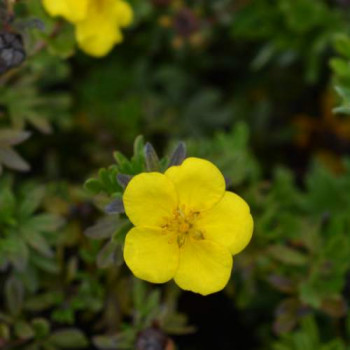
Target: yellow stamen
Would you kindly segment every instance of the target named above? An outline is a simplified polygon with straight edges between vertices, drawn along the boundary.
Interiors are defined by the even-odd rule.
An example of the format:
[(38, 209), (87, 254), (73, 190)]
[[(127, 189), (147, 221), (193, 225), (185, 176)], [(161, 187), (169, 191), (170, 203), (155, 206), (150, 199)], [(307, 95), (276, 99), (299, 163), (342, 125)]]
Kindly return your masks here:
[[(165, 222), (162, 226), (164, 233), (169, 233), (175, 238), (177, 243), (179, 247), (183, 246), (188, 238), (191, 238), (196, 240), (200, 240), (204, 239), (204, 233), (197, 229), (195, 224), (198, 217), (199, 217), (200, 213), (192, 211), (188, 211), (184, 205), (173, 211), (173, 216), (169, 218), (164, 219)], [(175, 241), (173, 239), (169, 239), (169, 245)]]

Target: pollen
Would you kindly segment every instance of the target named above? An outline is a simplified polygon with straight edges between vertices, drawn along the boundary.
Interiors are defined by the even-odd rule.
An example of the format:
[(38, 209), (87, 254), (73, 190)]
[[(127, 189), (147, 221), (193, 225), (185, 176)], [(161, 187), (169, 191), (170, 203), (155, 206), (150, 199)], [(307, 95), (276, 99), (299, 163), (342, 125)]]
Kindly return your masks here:
[[(164, 231), (162, 232), (171, 234), (172, 237), (175, 238), (179, 247), (183, 246), (188, 238), (199, 240), (205, 239), (203, 232), (196, 228), (196, 221), (199, 217), (199, 213), (194, 211), (188, 210), (183, 206), (174, 210), (172, 217), (165, 218), (165, 223), (162, 227)], [(173, 242), (172, 238), (169, 242)]]

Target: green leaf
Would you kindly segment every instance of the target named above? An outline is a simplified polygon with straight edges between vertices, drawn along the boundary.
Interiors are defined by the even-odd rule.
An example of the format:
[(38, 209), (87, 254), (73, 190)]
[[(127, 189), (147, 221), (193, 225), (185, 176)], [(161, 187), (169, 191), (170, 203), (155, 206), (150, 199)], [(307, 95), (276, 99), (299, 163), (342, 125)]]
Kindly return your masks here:
[(155, 171), (159, 171), (160, 169), (159, 159), (157, 154), (152, 144), (147, 142), (144, 149), (145, 159), (146, 167), (147, 171), (151, 172)]
[(111, 241), (107, 242), (100, 252), (99, 253), (97, 257), (97, 266), (100, 268), (107, 268), (111, 266), (112, 265), (120, 264), (120, 261), (122, 261), (121, 256), (121, 248), (119, 244), (115, 241), (111, 240)]
[(141, 135), (140, 135), (135, 138), (133, 150), (134, 154), (134, 156), (143, 158), (144, 152), (144, 137)]
[(30, 324), (26, 323), (28, 322), (21, 321), (19, 321), (15, 323), (15, 332), (17, 336), (21, 339), (30, 339), (34, 337), (34, 331)]
[(25, 193), (24, 197), (20, 203), (19, 208), (19, 215), (24, 218), (29, 216), (35, 212), (39, 207), (43, 199), (45, 194), (45, 190), (46, 190), (44, 186), (40, 186), (30, 189), (25, 188), (26, 193)]
[(37, 294), (26, 299), (24, 306), (25, 309), (34, 312), (41, 312), (50, 308), (63, 302), (63, 296), (61, 292), (53, 291), (41, 294)]
[(25, 243), (25, 241), (16, 237), (13, 237), (14, 244), (13, 246), (15, 249), (10, 253), (9, 258), (9, 259), (13, 264), (17, 270), (21, 272), (25, 270), (28, 264), (29, 256), (29, 249)]
[(85, 183), (84, 185), (85, 189), (89, 191), (94, 194), (97, 194), (101, 192), (102, 188), (102, 186), (99, 180), (95, 179), (88, 179)]
[(6, 146), (11, 146), (19, 144), (26, 140), (30, 137), (31, 133), (26, 131), (17, 130), (11, 129), (3, 129), (1, 130), (0, 131), (0, 143), (1, 147)]
[(109, 171), (107, 169), (101, 168), (103, 169), (100, 169), (98, 174), (100, 179), (100, 180), (105, 188), (109, 188), (114, 185), (111, 183)]
[(1, 149), (0, 147), (0, 163), (11, 169), (12, 169), (25, 172), (30, 170), (30, 165), (16, 152), (11, 148), (6, 147), (2, 147)]
[(48, 38), (48, 49), (51, 54), (56, 55), (62, 58), (62, 59), (66, 59), (73, 55), (75, 51), (76, 44), (74, 34), (74, 27), (66, 22), (65, 24), (61, 25), (60, 31), (59, 35), (56, 35)]
[(24, 292), (23, 286), (20, 280), (14, 277), (9, 277), (11, 278), (8, 278), (5, 284), (5, 288), (6, 304), (11, 314), (15, 316), (19, 314), (23, 306)]
[(334, 72), (341, 77), (348, 77), (350, 74), (350, 63), (340, 58), (334, 58), (330, 60), (330, 65)]
[(31, 115), (27, 117), (28, 121), (38, 130), (44, 134), (48, 134), (52, 133), (52, 127), (46, 116), (32, 115)]
[(309, 305), (315, 308), (319, 308), (321, 304), (321, 295), (322, 291), (320, 291), (314, 288), (309, 282), (309, 281), (304, 282), (306, 283), (302, 283), (299, 289), (300, 296), (300, 300), (307, 305)]
[(130, 163), (128, 159), (120, 152), (117, 151), (113, 153), (114, 158), (119, 166), (120, 169), (130, 168)]
[(305, 317), (302, 321), (302, 327), (308, 335), (311, 343), (317, 345), (319, 342), (320, 337), (317, 325), (314, 319), (315, 318), (308, 316), (310, 317)]
[(120, 186), (124, 189), (125, 189), (132, 178), (132, 176), (131, 175), (121, 174), (121, 173), (117, 175), (117, 180)]
[(63, 349), (78, 349), (85, 348), (90, 345), (84, 333), (77, 329), (71, 328), (73, 329), (63, 329), (55, 332), (48, 338), (48, 342), (53, 345)]
[(10, 338), (10, 330), (8, 326), (4, 323), (0, 322), (0, 339), (2, 339), (6, 341), (8, 341)]
[(142, 315), (145, 319), (145, 321), (147, 325), (151, 325), (151, 322), (156, 318), (159, 311), (159, 307), (161, 300), (160, 290), (158, 289), (154, 289), (148, 296), (144, 302), (144, 303), (141, 310), (140, 311)]
[(335, 41), (334, 44), (335, 48), (340, 55), (344, 56), (348, 59), (350, 59), (350, 39), (347, 35), (343, 34), (339, 34), (335, 37)]
[(179, 142), (172, 154), (169, 162), (168, 167), (174, 166), (181, 165), (184, 160), (185, 160), (187, 152), (186, 145), (184, 142)]
[(22, 234), (28, 245), (38, 252), (45, 256), (49, 258), (53, 257), (54, 254), (53, 251), (43, 236), (38, 232), (36, 231), (23, 229)]
[(122, 198), (118, 197), (120, 198), (116, 198), (105, 207), (105, 212), (108, 214), (118, 214), (125, 213), (125, 210)]
[(50, 325), (49, 321), (43, 318), (36, 318), (32, 320), (32, 327), (34, 331), (35, 335), (35, 338), (40, 339), (42, 339), (48, 336), (50, 331)]
[(53, 274), (58, 274), (60, 270), (58, 265), (56, 261), (48, 258), (44, 256), (36, 254), (32, 254), (31, 257), (31, 262), (36, 266), (43, 270)]
[(147, 296), (147, 286), (145, 282), (141, 280), (134, 278), (133, 281), (133, 299), (136, 311), (137, 310), (141, 310), (144, 304), (144, 302)]
[(272, 245), (268, 250), (271, 256), (280, 261), (289, 265), (295, 265), (299, 266), (306, 265), (307, 261), (307, 256), (296, 250), (282, 245)]
[(34, 230), (38, 232), (54, 232), (60, 228), (64, 223), (63, 218), (55, 214), (45, 213), (34, 216), (25, 223), (25, 227), (29, 229)]
[(348, 88), (340, 86), (335, 86), (335, 89), (336, 91), (340, 96), (341, 97), (346, 101), (348, 101), (350, 104), (350, 88)]
[(11, 218), (14, 216), (16, 207), (16, 199), (10, 187), (6, 185), (7, 186), (2, 186), (0, 192), (0, 221), (5, 222), (7, 222), (9, 218)]
[(125, 350), (129, 350), (133, 348), (135, 341), (136, 334), (134, 329), (129, 329), (128, 330), (116, 335), (109, 335), (111, 336), (106, 335), (96, 336), (93, 338), (93, 342), (96, 347), (101, 350), (112, 350), (116, 349)]
[(84, 234), (90, 238), (97, 239), (101, 239), (110, 238), (124, 223), (124, 221), (117, 216), (113, 215), (112, 216), (108, 216), (104, 217), (101, 219), (94, 225), (85, 230)]

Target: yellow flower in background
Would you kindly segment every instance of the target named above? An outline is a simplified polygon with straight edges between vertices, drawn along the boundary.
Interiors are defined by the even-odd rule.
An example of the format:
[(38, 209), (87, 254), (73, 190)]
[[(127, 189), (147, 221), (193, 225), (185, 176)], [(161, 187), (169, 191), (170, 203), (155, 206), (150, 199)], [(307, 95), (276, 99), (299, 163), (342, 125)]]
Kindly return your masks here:
[(52, 16), (61, 16), (75, 25), (76, 31), (76, 37), (79, 47), (88, 54), (97, 57), (102, 57), (109, 53), (116, 44), (120, 43), (123, 39), (121, 28), (129, 26), (132, 22), (133, 12), (129, 4), (122, 0), (43, 0), (43, 4), (48, 13)]
[(224, 288), (230, 278), (233, 260), (232, 256), (244, 249), (251, 239), (253, 230), (253, 220), (248, 206), (245, 201), (234, 193), (227, 192), (223, 175), (211, 162), (197, 158), (188, 158), (179, 166), (170, 167), (164, 174), (154, 172), (137, 174), (129, 183), (124, 193), (123, 200), (126, 214), (135, 226), (127, 233), (124, 249), (124, 256), (126, 263), (136, 277), (154, 283), (165, 283), (173, 278), (180, 288), (205, 295), (216, 292)]

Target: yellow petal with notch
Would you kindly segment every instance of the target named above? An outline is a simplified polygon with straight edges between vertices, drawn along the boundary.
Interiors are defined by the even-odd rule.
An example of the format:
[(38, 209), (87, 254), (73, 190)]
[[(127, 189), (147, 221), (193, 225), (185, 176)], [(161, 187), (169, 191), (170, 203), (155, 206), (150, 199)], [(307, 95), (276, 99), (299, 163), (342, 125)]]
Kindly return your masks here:
[(221, 200), (225, 192), (225, 179), (217, 167), (209, 161), (197, 158), (188, 158), (179, 166), (174, 166), (169, 168), (164, 174), (174, 183), (179, 199), (179, 204), (194, 211), (203, 211), (211, 208)]
[(165, 223), (166, 219), (172, 216), (177, 207), (178, 200), (174, 185), (164, 174), (154, 172), (152, 173), (142, 173), (132, 178), (125, 190), (123, 197), (123, 201), (126, 214), (135, 226), (152, 226), (159, 227)]
[(171, 238), (160, 229), (143, 228), (139, 227), (130, 230), (126, 237), (124, 249), (124, 258), (126, 263), (135, 276), (141, 279), (154, 283), (163, 283), (171, 280), (174, 276), (178, 266), (179, 250), (175, 240), (171, 240)]
[(228, 250), (228, 249), (214, 242), (206, 240), (196, 240), (188, 239), (185, 244), (181, 247), (180, 252), (179, 266), (175, 276), (175, 281), (181, 289), (192, 291), (203, 295), (207, 295), (222, 290), (226, 285), (230, 277), (233, 263), (232, 256)]
[(216, 242), (228, 248), (233, 255), (238, 253), (244, 249), (247, 246), (251, 239), (253, 231), (253, 221), (248, 204), (239, 196), (231, 192), (226, 192), (222, 200), (213, 208), (201, 214), (196, 223), (199, 230), (204, 234), (205, 238)]

